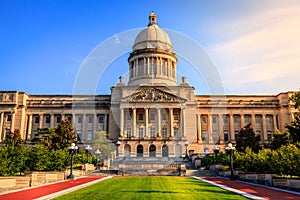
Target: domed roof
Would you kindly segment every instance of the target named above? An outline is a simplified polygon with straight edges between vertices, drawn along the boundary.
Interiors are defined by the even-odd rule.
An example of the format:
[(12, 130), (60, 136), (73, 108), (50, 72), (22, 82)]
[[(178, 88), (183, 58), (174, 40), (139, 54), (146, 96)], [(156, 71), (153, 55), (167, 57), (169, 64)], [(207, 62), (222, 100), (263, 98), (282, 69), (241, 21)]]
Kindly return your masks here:
[(156, 23), (156, 16), (153, 11), (152, 12), (149, 17), (149, 23), (148, 27), (144, 29), (139, 33), (135, 39), (134, 45), (133, 46), (133, 50), (145, 49), (149, 48), (153, 49), (161, 49), (167, 51), (172, 52), (172, 44), (170, 39), (167, 33), (161, 29), (160, 29)]

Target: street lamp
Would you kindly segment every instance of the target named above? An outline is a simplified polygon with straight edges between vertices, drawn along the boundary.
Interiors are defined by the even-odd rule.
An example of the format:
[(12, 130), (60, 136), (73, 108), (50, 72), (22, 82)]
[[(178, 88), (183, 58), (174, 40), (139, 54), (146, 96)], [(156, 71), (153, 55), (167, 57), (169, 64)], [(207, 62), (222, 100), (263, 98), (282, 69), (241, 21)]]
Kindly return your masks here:
[(118, 141), (116, 143), (117, 148), (116, 149), (116, 156), (118, 159), (119, 155), (119, 147), (121, 143), (122, 142)]
[(217, 164), (218, 163), (218, 159), (217, 154), (218, 154), (220, 149), (218, 148), (220, 147), (214, 146), (213, 150), (215, 155), (216, 163)]
[(74, 156), (76, 153), (78, 149), (78, 145), (77, 147), (74, 142), (73, 144), (72, 142), (71, 146), (68, 147), (69, 153), (71, 156), (71, 162), (70, 175), (67, 177), (68, 179), (71, 178), (73, 179), (74, 178), (73, 171)]
[(87, 156), (87, 164), (88, 162), (89, 164), (89, 160), (88, 157), (89, 159), (89, 154), (92, 149), (93, 148), (89, 145), (88, 144), (86, 148), (85, 148)]
[(95, 151), (96, 157), (96, 169), (99, 170), (99, 166), (98, 162), (99, 158), (98, 160), (99, 155), (101, 155), (101, 150), (100, 152), (98, 148), (96, 152)]
[(208, 155), (210, 154), (208, 150), (209, 149), (205, 149), (204, 154), (206, 158), (206, 168), (204, 169), (208, 170), (209, 169), (208, 164)]
[(185, 144), (186, 150), (185, 157), (187, 160), (188, 157), (187, 148), (189, 144), (188, 141), (185, 141), (184, 146)]
[(225, 148), (226, 152), (226, 153), (230, 154), (230, 167), (231, 173), (230, 178), (232, 181), (234, 176), (233, 173), (233, 154), (235, 150), (235, 147), (231, 144), (233, 143), (229, 143), (227, 147)]

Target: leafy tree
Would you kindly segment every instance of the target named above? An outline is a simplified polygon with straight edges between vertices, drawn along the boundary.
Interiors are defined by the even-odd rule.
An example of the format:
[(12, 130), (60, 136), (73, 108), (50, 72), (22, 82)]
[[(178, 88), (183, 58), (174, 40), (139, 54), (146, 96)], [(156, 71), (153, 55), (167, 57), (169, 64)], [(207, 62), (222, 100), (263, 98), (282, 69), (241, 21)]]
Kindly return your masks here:
[(6, 137), (4, 143), (9, 146), (17, 146), (21, 145), (22, 141), (21, 137), (20, 132), (17, 128), (14, 132), (10, 132)]
[(75, 130), (72, 126), (71, 122), (70, 122), (67, 120), (62, 120), (61, 122), (55, 130), (55, 131), (52, 132), (50, 138), (50, 144), (51, 142), (50, 149), (56, 150), (63, 149), (64, 149), (70, 146), (72, 142), (73, 143), (77, 143), (77, 136), (75, 132)]
[(38, 144), (42, 144), (48, 147), (52, 146), (51, 145), (51, 133), (55, 132), (56, 130), (56, 128), (38, 128), (37, 130), (37, 134), (35, 136), (32, 140), (33, 143)]
[(249, 124), (247, 125), (239, 131), (239, 134), (237, 135), (236, 142), (237, 143), (236, 147), (237, 151), (244, 152), (246, 152), (245, 151), (247, 147), (251, 148), (254, 152), (258, 152), (260, 148), (259, 144), (260, 136), (255, 134), (252, 128), (251, 129), (251, 124)]
[(296, 115), (294, 119), (291, 124), (292, 125), (286, 125), (285, 127), (287, 128), (287, 132), (290, 134), (290, 138), (291, 142), (295, 144), (295, 143), (300, 142), (300, 115)]
[(279, 149), (281, 146), (289, 144), (289, 134), (286, 132), (283, 133), (278, 130), (277, 129), (273, 135), (272, 141), (271, 144), (271, 149), (274, 150)]
[(296, 109), (299, 109), (300, 105), (300, 91), (296, 92), (290, 97), (290, 99), (291, 101), (295, 103), (295, 105), (294, 105)]

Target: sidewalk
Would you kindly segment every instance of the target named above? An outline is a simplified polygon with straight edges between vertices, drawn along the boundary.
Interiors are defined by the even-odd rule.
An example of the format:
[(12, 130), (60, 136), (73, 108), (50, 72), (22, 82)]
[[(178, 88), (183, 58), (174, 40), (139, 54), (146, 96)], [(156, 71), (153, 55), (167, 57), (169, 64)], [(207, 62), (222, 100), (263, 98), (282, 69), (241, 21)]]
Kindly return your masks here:
[(68, 180), (57, 183), (49, 184), (37, 187), (24, 189), (21, 190), (0, 195), (0, 199), (3, 200), (22, 200), (43, 199), (48, 199), (77, 189), (80, 188), (96, 183), (111, 177), (101, 176), (96, 176), (94, 177), (85, 177), (79, 178), (75, 180)]
[(238, 181), (215, 177), (193, 177), (207, 182), (208, 182), (215, 185), (216, 183), (220, 188), (220, 186), (225, 189), (238, 193), (251, 199), (263, 199), (282, 200), (286, 200), (284, 199), (291, 200), (299, 200), (300, 198), (300, 193), (286, 190), (268, 187), (255, 184)]

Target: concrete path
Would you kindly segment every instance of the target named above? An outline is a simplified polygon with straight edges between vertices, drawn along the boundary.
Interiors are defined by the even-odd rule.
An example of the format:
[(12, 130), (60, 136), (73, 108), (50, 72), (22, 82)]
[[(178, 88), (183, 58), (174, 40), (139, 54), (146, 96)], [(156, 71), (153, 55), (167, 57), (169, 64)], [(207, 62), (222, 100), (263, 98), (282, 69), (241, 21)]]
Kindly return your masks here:
[(264, 186), (256, 184), (242, 182), (240, 181), (231, 180), (223, 178), (213, 177), (193, 177), (204, 181), (205, 181), (214, 185), (216, 185), (223, 188), (224, 189), (234, 192), (251, 199), (259, 199), (286, 200), (300, 200), (300, 193), (286, 190), (269, 187)]
[(37, 187), (24, 189), (0, 195), (0, 199), (3, 200), (28, 200), (37, 199), (41, 200), (44, 199), (48, 199), (56, 197), (72, 191), (88, 186), (106, 179), (111, 178), (111, 177), (100, 176), (96, 176), (94, 177), (85, 177), (79, 178), (75, 180), (68, 180), (56, 183), (50, 184), (45, 185)]

